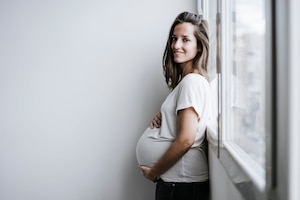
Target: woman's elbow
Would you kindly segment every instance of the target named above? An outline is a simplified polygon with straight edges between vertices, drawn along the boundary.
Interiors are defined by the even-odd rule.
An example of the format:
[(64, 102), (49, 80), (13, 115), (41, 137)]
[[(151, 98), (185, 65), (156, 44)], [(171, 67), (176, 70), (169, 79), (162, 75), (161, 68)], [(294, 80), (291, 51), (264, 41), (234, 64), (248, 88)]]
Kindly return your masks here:
[(180, 145), (182, 150), (184, 151), (182, 152), (187, 152), (192, 147), (194, 143), (194, 140), (190, 140), (188, 139), (183, 141), (182, 141)]

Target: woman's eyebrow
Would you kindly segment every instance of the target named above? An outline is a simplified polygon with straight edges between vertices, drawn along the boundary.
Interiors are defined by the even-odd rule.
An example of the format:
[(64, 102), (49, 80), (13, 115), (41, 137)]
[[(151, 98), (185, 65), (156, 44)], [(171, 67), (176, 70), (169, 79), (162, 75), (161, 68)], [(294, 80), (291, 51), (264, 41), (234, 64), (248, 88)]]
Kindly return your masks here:
[[(187, 38), (191, 36), (189, 35), (181, 35), (183, 36), (179, 36), (180, 37), (182, 37)], [(177, 35), (173, 34), (172, 37), (178, 37), (178, 36)]]

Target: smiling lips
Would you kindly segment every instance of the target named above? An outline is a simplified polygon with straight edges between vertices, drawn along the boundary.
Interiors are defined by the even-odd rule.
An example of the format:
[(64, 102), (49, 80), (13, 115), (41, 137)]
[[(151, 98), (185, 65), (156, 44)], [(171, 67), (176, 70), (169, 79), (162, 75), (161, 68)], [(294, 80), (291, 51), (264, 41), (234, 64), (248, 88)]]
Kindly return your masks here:
[(173, 52), (175, 56), (183, 54), (185, 52), (175, 51)]

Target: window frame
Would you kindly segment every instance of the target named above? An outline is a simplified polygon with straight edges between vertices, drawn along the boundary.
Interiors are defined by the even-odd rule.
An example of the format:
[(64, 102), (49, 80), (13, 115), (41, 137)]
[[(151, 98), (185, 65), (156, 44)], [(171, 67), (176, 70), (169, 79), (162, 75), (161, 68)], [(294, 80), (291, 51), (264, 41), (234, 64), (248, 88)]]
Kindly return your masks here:
[[(219, 76), (219, 84), (220, 88), (218, 96), (219, 100), (219, 112), (221, 115), (221, 122), (219, 122), (218, 139), (217, 155), (230, 177), (232, 177), (226, 166), (223, 156), (228, 154), (236, 165), (249, 179), (251, 183), (251, 190), (254, 192), (257, 199), (265, 199), (268, 193), (274, 186), (273, 180), (275, 179), (273, 166), (275, 159), (275, 152), (273, 152), (275, 135), (274, 128), (271, 124), (275, 121), (274, 111), (273, 110), (275, 103), (273, 89), (274, 89), (273, 80), (275, 75), (272, 66), (275, 53), (272, 46), (273, 35), (272, 34), (273, 22), (272, 17), (273, 9), (270, 1), (265, 1), (266, 9), (266, 31), (265, 35), (266, 47), (265, 51), (266, 61), (266, 88), (267, 92), (264, 100), (270, 103), (265, 107), (266, 139), (266, 153), (265, 157), (266, 161), (266, 165), (264, 169), (240, 147), (234, 142), (231, 134), (229, 134), (231, 129), (231, 112), (229, 112), (231, 100), (231, 96), (225, 93), (230, 90), (230, 79), (232, 70), (227, 68), (232, 65), (233, 52), (226, 49), (233, 49), (232, 38), (232, 28), (230, 24), (232, 19), (231, 12), (233, 4), (233, 0), (225, 1), (217, 0), (218, 7), (217, 26), (217, 39), (220, 45), (217, 53), (220, 59), (217, 67)], [(198, 12), (199, 10), (199, 4), (201, 4), (203, 12), (201, 12), (205, 18), (208, 18), (209, 6), (207, 0), (198, 0)], [(251, 199), (245, 195), (244, 195), (245, 199)], [(234, 183), (233, 177), (232, 182)]]
[(243, 170), (253, 182), (257, 189), (262, 193), (265, 191), (266, 183), (266, 173), (264, 169), (255, 161), (239, 146), (233, 141), (234, 139), (232, 133), (232, 127), (231, 102), (231, 95), (228, 95), (228, 91), (231, 91), (232, 87), (231, 82), (233, 54), (233, 47), (232, 38), (233, 34), (232, 30), (232, 18), (231, 13), (233, 6), (233, 1), (226, 1), (221, 3), (221, 32), (220, 30), (221, 38), (221, 64), (222, 68), (221, 77), (221, 111), (222, 119), (221, 138), (219, 138), (224, 146), (233, 158), (240, 166)]

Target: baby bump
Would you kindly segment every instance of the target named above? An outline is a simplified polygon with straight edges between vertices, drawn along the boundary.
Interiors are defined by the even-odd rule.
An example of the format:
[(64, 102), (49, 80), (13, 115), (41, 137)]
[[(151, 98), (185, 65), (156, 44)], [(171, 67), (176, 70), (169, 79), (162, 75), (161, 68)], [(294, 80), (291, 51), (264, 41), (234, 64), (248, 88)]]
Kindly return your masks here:
[(172, 142), (168, 140), (160, 139), (158, 136), (160, 129), (155, 128), (151, 129), (152, 128), (147, 128), (143, 134), (141, 136), (137, 144), (136, 149), (136, 154), (137, 160), (140, 165), (143, 165), (151, 167), (155, 163), (156, 163), (159, 158), (164, 154)]

